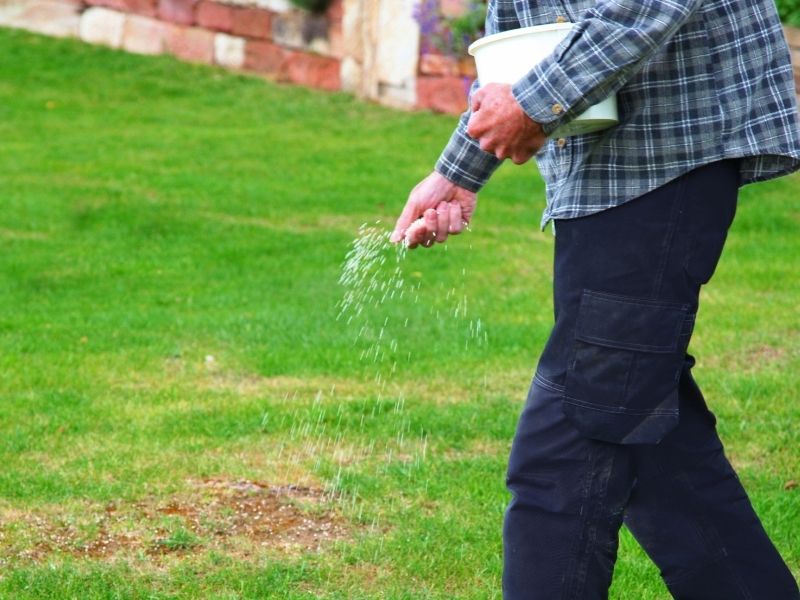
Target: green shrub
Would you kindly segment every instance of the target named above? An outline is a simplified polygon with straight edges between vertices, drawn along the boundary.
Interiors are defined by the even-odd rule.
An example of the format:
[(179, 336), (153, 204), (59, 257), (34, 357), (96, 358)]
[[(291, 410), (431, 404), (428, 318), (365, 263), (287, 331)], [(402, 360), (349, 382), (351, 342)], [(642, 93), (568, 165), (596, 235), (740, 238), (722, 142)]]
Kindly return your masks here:
[(331, 4), (331, 0), (290, 0), (293, 4), (301, 8), (314, 12), (322, 12), (327, 9), (330, 4)]
[(781, 17), (782, 22), (800, 27), (800, 0), (775, 0)]

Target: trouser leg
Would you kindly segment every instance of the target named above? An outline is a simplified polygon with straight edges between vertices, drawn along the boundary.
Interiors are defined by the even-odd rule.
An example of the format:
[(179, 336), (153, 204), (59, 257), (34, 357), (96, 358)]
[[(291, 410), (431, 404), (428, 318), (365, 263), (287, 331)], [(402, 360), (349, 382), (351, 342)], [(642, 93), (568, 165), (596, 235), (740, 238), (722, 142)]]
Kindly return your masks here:
[[(674, 454), (667, 443), (661, 452), (658, 441), (683, 439), (683, 430), (696, 431), (695, 445), (705, 450), (711, 467), (696, 465), (713, 483), (712, 502), (696, 507), (681, 497), (686, 520), (708, 519), (702, 511), (712, 512), (719, 526), (703, 529), (707, 548), (726, 553), (726, 530), (721, 539), (709, 533), (726, 522), (726, 529), (741, 532), (739, 565), (750, 570), (741, 580), (758, 581), (759, 559), (744, 560), (747, 546), (766, 549), (765, 537), (754, 515), (743, 509), (747, 500), (717, 444), (714, 428), (698, 431), (691, 407), (681, 416), (684, 404), (696, 404), (687, 393), (684, 360), (701, 286), (711, 278), (735, 210), (739, 168), (733, 160), (706, 166), (621, 207), (584, 218), (557, 223), (554, 294), (556, 323), (544, 352), (512, 445), (507, 481), (512, 495), (504, 525), (504, 595), (507, 600), (582, 600), (606, 597), (616, 554), (618, 526), (631, 489), (648, 520), (636, 519), (638, 535), (645, 537), (643, 524), (659, 522), (659, 507), (670, 502), (668, 492), (649, 508), (644, 485), (636, 481), (639, 453), (654, 452), (664, 460)], [(667, 523), (647, 538), (651, 547), (682, 555)], [(700, 598), (689, 580), (669, 584), (687, 598)], [(766, 573), (783, 572), (782, 562), (773, 549)], [(698, 459), (691, 452), (684, 460)], [(665, 535), (662, 543), (651, 541)]]
[(680, 425), (658, 445), (637, 447), (634, 461), (637, 480), (626, 510), (625, 523), (651, 558), (659, 566), (666, 585), (677, 600), (798, 600), (798, 589), (793, 577), (765, 532), (739, 480), (724, 454), (723, 446), (715, 430), (714, 421), (690, 372), (691, 361), (687, 361), (680, 383)]
[(557, 600), (561, 599), (590, 600), (605, 598), (610, 584), (617, 548), (618, 532), (632, 480), (629, 447), (586, 439), (564, 418), (560, 400), (562, 389), (538, 377), (533, 382), (519, 422), (510, 458), (507, 483), (513, 497), (506, 511), (503, 536), (505, 561), (503, 588), (505, 600)]

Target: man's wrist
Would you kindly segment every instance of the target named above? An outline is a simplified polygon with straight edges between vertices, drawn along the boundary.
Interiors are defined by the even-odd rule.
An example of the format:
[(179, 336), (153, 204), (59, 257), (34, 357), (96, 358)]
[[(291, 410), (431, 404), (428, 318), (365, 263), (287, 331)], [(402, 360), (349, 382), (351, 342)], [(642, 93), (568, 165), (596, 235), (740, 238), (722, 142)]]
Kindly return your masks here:
[(456, 185), (472, 192), (479, 192), (502, 161), (492, 154), (484, 151), (480, 148), (477, 141), (469, 137), (461, 124), (455, 131), (436, 163), (434, 170)]

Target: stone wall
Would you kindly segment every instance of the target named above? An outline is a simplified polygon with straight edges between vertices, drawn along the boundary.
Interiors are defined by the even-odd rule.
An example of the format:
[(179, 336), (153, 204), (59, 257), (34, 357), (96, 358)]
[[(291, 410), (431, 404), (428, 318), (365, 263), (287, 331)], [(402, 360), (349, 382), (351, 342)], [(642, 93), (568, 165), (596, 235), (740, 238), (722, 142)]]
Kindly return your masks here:
[(416, 78), (418, 58), (419, 29), (412, 16), (414, 0), (336, 0), (324, 14), (316, 15), (295, 8), (285, 0), (0, 0), (0, 26), (19, 27), (47, 35), (78, 37), (84, 41), (142, 54), (171, 54), (183, 60), (216, 65), (227, 68), (262, 73), (277, 80), (323, 89), (352, 91), (363, 97), (406, 108), (416, 107)]
[[(416, 0), (336, 0), (325, 13), (317, 16), (295, 8), (288, 0), (0, 0), (0, 26), (20, 27), (48, 35), (78, 37), (82, 40), (142, 54), (171, 54), (181, 59), (259, 73), (277, 80), (328, 90), (348, 90), (362, 97), (400, 108), (420, 108), (455, 114), (465, 110), (468, 89), (475, 76), (473, 59), (448, 56), (420, 44), (420, 28), (413, 16)], [(786, 26), (786, 35), (792, 49), (798, 91), (800, 95), (800, 29)], [(463, 9), (466, 0), (440, 0), (443, 11), (452, 15)]]

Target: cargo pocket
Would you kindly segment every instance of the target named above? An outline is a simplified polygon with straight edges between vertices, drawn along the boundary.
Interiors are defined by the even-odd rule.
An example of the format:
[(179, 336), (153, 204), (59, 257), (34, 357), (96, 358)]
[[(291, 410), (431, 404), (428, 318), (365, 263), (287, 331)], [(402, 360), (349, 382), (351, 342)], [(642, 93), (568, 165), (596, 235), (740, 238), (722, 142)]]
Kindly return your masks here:
[(566, 375), (563, 403), (564, 412), (581, 433), (590, 438), (621, 444), (658, 443), (678, 422), (678, 384), (685, 354), (694, 321), (694, 315), (688, 314), (689, 305), (626, 297), (584, 290), (579, 306), (574, 343)]

